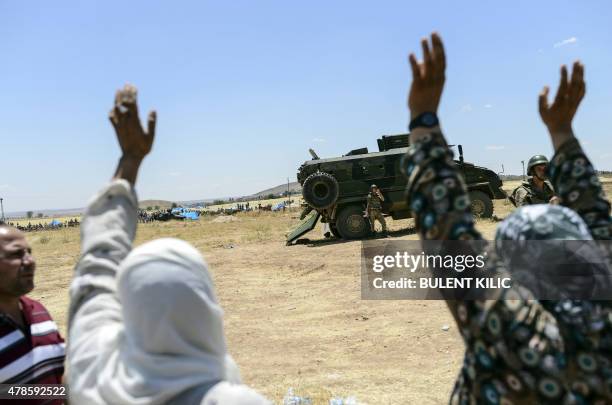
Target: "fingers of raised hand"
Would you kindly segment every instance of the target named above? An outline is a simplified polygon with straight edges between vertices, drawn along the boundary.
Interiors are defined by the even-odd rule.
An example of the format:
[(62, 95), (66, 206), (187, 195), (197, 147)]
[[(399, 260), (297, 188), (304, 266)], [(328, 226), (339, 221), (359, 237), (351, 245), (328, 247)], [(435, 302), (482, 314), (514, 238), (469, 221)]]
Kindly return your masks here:
[(109, 118), (116, 129), (123, 121), (124, 115), (120, 107), (121, 90), (117, 90), (115, 94), (115, 99), (113, 107), (109, 114)]
[(559, 105), (563, 103), (567, 99), (568, 87), (567, 67), (565, 65), (561, 65), (561, 70), (559, 86), (555, 99), (554, 104)]
[[(422, 79), (429, 81), (443, 79), (445, 73), (446, 61), (444, 49), (442, 41), (440, 37), (437, 33), (432, 33), (430, 39), (424, 38), (421, 40), (421, 44), (423, 52), (423, 62), (420, 66)], [(430, 47), (429, 41), (431, 41), (431, 45)], [(414, 62), (411, 59), (411, 64)]]
[(572, 74), (569, 86), (569, 95), (570, 101), (572, 105), (576, 105), (580, 102), (583, 97), (585, 93), (584, 70), (584, 66), (578, 61), (576, 61), (573, 66)]
[(120, 121), (126, 117), (138, 117), (137, 102), (137, 89), (134, 85), (126, 84), (123, 88), (117, 91), (115, 97), (115, 114)]
[(432, 76), (434, 69), (434, 62), (429, 48), (428, 39), (424, 37), (421, 41), (422, 49), (423, 53), (425, 78), (429, 78)]
[(539, 111), (541, 116), (544, 117), (547, 113), (549, 108), (548, 101), (549, 87), (545, 86), (539, 96)]
[(539, 107), (540, 115), (554, 137), (553, 133), (571, 133), (571, 126), (573, 118), (581, 101), (585, 94), (586, 88), (584, 81), (584, 66), (577, 60), (573, 65), (571, 77), (568, 80), (568, 70), (565, 65), (561, 66), (559, 87), (553, 103), (549, 106), (548, 101), (548, 87), (544, 88), (539, 97)]
[(421, 40), (421, 44), (423, 53), (423, 62), (419, 63), (416, 57), (412, 52), (409, 56), (409, 59), (412, 70), (413, 78), (414, 81), (421, 81), (430, 82), (437, 79), (444, 79), (446, 65), (446, 61), (444, 48), (440, 35), (433, 32), (430, 39), (424, 38)]
[(151, 111), (148, 116), (147, 129), (147, 133), (150, 138), (154, 138), (155, 134), (156, 124), (157, 114), (156, 116), (156, 111)]
[(420, 81), (422, 78), (421, 72), (421, 68), (418, 62), (417, 61), (416, 57), (412, 52), (409, 56), (409, 61), (411, 66), (413, 77), (413, 81), (416, 82)]
[(127, 107), (131, 105), (136, 104), (137, 98), (137, 91), (136, 87), (130, 84), (125, 84), (123, 88), (118, 93), (119, 98), (118, 103), (123, 106)]
[(433, 56), (436, 63), (437, 70), (438, 76), (441, 72), (443, 75), (446, 65), (446, 61), (444, 47), (441, 38), (438, 33), (433, 33), (431, 36), (433, 52)]
[(444, 79), (444, 72), (446, 69), (446, 56), (444, 52), (444, 45), (442, 44), (442, 40), (438, 34), (434, 32), (429, 39), (424, 37), (421, 41), (421, 47), (423, 50), (423, 63), (418, 63), (414, 54), (410, 54), (410, 64), (412, 67), (412, 73), (415, 79), (418, 77), (414, 74), (418, 71), (419, 75), (418, 78), (426, 82), (437, 82)]
[(111, 123), (115, 129), (117, 128), (118, 122), (117, 118), (115, 114), (114, 109), (111, 109), (110, 113), (109, 111), (109, 119)]

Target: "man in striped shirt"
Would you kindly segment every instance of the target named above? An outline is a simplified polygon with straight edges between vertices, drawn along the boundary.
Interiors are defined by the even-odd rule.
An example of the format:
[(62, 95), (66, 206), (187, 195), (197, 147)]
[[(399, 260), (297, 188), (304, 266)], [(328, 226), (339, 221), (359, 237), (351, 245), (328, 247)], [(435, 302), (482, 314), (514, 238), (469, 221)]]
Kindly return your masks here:
[[(36, 265), (29, 245), (23, 233), (16, 229), (5, 225), (0, 225), (0, 384), (61, 384), (64, 368), (64, 341), (50, 315), (42, 304), (24, 295), (34, 289), (34, 277)], [(36, 400), (29, 403), (63, 403), (58, 400), (54, 401)]]

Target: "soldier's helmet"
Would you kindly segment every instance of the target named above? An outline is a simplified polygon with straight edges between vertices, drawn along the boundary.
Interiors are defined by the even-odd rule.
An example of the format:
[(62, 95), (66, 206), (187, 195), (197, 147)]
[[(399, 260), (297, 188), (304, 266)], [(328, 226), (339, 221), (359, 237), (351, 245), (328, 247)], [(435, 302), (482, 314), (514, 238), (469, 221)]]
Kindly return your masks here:
[(548, 159), (543, 155), (533, 155), (528, 162), (527, 173), (529, 175), (533, 175), (532, 171), (533, 167), (538, 166), (536, 165), (544, 164), (548, 165), (549, 163)]
[(372, 190), (378, 187), (377, 186), (376, 184), (373, 184), (370, 186), (370, 190)]

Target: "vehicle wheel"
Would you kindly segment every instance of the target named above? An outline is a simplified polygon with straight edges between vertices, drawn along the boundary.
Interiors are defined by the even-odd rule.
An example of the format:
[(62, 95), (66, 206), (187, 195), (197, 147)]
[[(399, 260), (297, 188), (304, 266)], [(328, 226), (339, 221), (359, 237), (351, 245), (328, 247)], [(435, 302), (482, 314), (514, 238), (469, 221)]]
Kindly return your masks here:
[(336, 238), (341, 239), (342, 237), (339, 232), (337, 228), (335, 223), (330, 223), (330, 229), (332, 233)]
[(488, 195), (481, 191), (475, 191), (477, 190), (469, 192), (469, 196), (471, 203), (471, 211), (475, 217), (488, 218), (492, 217), (493, 213), (493, 203), (491, 199)]
[(336, 222), (336, 226), (339, 233), (343, 239), (358, 239), (366, 237), (370, 234), (370, 225), (368, 219), (363, 217), (363, 207), (360, 205), (349, 205), (344, 207), (343, 207), (338, 215)]
[(335, 204), (339, 194), (339, 186), (337, 180), (330, 174), (323, 172), (318, 172), (312, 174), (305, 179), (302, 189), (302, 193), (305, 201), (311, 206), (316, 209), (325, 209)]

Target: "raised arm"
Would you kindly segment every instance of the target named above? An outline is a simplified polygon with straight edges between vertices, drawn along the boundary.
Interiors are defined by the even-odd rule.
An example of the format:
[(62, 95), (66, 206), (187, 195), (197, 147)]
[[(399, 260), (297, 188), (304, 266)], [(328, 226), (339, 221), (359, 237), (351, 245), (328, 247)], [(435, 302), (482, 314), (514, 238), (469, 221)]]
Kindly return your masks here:
[(118, 164), (114, 177), (114, 179), (125, 179), (134, 187), (140, 165), (145, 157), (151, 150), (154, 140), (156, 124), (156, 112), (152, 111), (149, 113), (146, 133), (142, 128), (138, 113), (137, 100), (137, 89), (130, 85), (125, 85), (124, 89), (116, 91), (115, 104), (109, 115), (109, 118), (116, 132), (117, 138), (122, 151), (122, 156)]
[(95, 360), (101, 358), (100, 353), (114, 348), (113, 341), (120, 329), (121, 311), (116, 295), (116, 283), (115, 278), (119, 265), (131, 250), (137, 224), (137, 197), (133, 189), (141, 162), (151, 149), (155, 128), (155, 112), (149, 115), (148, 133), (144, 132), (140, 124), (136, 101), (136, 88), (127, 85), (116, 94), (115, 104), (110, 117), (122, 150), (122, 154), (111, 183), (105, 187), (90, 201), (82, 221), (81, 230), (81, 257), (75, 269), (74, 277), (70, 288), (69, 333), (68, 363), (70, 372), (68, 381), (75, 392), (83, 392), (84, 387), (92, 387), (97, 377)]
[(408, 178), (407, 198), (415, 219), (416, 226), (422, 239), (452, 240), (467, 239), (481, 239), (480, 234), (475, 230), (466, 186), (455, 165), (452, 154), (440, 129), (437, 112), (445, 81), (446, 58), (442, 41), (438, 34), (434, 33), (431, 37), (431, 48), (427, 39), (422, 39), (423, 62), (419, 63), (414, 54), (410, 54), (409, 60), (412, 70), (412, 82), (408, 97), (408, 105), (411, 117), (410, 130), (410, 148), (405, 158), (403, 167)]
[(539, 97), (539, 109), (542, 120), (548, 129), (555, 152), (549, 169), (552, 182), (559, 195), (560, 203), (576, 211), (586, 223), (595, 239), (612, 239), (612, 221), (610, 217), (610, 204), (605, 195), (594, 168), (584, 152), (574, 134), (572, 122), (579, 105), (585, 94), (586, 90), (584, 79), (584, 66), (578, 61), (574, 63), (571, 78), (569, 78), (566, 66), (561, 66), (561, 77), (559, 87), (553, 103), (549, 105), (548, 100), (549, 87), (545, 87)]

